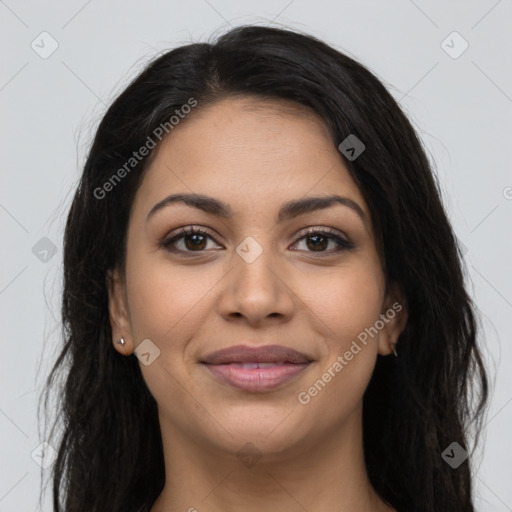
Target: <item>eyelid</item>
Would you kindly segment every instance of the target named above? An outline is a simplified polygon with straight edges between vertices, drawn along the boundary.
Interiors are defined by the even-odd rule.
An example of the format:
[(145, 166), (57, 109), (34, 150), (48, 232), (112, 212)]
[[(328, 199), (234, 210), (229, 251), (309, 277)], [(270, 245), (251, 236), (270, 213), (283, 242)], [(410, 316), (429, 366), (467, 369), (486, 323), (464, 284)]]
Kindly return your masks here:
[(300, 230), (296, 235), (297, 237), (302, 238), (306, 235), (314, 234), (318, 233), (323, 234), (333, 235), (343, 239), (345, 242), (350, 243), (349, 239), (343, 232), (331, 227), (319, 227), (316, 225), (312, 226), (308, 226)]
[(342, 254), (341, 253), (355, 249), (355, 245), (344, 233), (329, 227), (314, 227), (305, 228), (299, 232), (297, 240), (292, 244), (295, 245), (307, 238), (318, 234), (327, 238), (327, 239), (336, 243), (338, 247), (334, 250), (322, 251), (304, 251), (309, 255), (319, 258)]
[(178, 254), (183, 254), (192, 255), (196, 252), (200, 254), (206, 250), (199, 251), (186, 251), (173, 248), (173, 244), (185, 237), (194, 235), (196, 234), (206, 236), (213, 240), (215, 244), (220, 245), (215, 236), (211, 233), (209, 229), (192, 225), (179, 228), (163, 238), (159, 245), (170, 252)]

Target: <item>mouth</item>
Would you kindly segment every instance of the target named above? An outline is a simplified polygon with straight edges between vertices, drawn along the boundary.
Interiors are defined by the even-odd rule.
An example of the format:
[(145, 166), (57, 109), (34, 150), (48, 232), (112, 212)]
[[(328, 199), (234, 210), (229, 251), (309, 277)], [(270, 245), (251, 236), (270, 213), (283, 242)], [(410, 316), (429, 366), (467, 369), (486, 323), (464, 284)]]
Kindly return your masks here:
[(314, 361), (311, 357), (292, 349), (277, 345), (272, 345), (255, 348), (246, 346), (235, 346), (212, 353), (205, 357), (201, 362), (210, 373), (217, 379), (238, 389), (254, 392), (259, 392), (271, 390), (283, 385), (301, 374)]

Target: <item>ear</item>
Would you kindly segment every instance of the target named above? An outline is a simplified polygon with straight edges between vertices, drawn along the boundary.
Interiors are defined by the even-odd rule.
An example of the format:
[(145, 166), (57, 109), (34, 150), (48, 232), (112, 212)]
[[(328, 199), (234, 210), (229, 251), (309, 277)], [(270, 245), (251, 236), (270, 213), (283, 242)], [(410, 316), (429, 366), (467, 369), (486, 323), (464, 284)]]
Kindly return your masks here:
[[(107, 271), (106, 279), (108, 292), (108, 298), (109, 316), (112, 334), (113, 338), (112, 342), (116, 350), (123, 355), (131, 355), (135, 349), (132, 335), (126, 291), (126, 285), (124, 277), (118, 269)], [(125, 340), (124, 347), (116, 342), (121, 338)]]
[[(407, 311), (405, 299), (405, 295), (402, 291), (396, 284), (392, 284), (386, 293), (380, 317), (380, 320), (384, 325), (379, 332), (378, 351), (379, 355), (387, 355), (394, 354), (393, 345), (396, 344), (400, 335), (404, 329), (407, 321)], [(399, 351), (398, 344), (396, 350)]]

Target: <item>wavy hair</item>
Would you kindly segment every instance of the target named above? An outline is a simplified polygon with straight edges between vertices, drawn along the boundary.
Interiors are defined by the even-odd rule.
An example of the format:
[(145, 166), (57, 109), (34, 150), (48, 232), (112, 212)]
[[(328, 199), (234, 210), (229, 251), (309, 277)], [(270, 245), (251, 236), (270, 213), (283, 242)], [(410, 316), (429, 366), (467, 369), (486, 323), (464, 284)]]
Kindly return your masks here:
[[(353, 162), (339, 153), (368, 205), (383, 258), (386, 282), (401, 287), (409, 319), (398, 341), (399, 357), (379, 357), (363, 400), (363, 435), (365, 459), (369, 480), (380, 496), (399, 512), (474, 512), (470, 457), (455, 470), (442, 459), (442, 452), (455, 441), (469, 452), (469, 427), (474, 426), (476, 447), (488, 398), (488, 380), (478, 339), (479, 327), (475, 307), (467, 292), (460, 250), (442, 202), (441, 190), (418, 135), (396, 101), (376, 76), (354, 59), (314, 37), (290, 30), (250, 25), (235, 28), (208, 43), (192, 43), (169, 51), (151, 61), (114, 101), (99, 124), (68, 214), (63, 243), (62, 346), (44, 387), (45, 405), (52, 390), (58, 393), (59, 401), (54, 427), (60, 422), (63, 431), (56, 445), (58, 455), (51, 474), (54, 512), (134, 512), (152, 505), (163, 489), (166, 476), (156, 402), (145, 385), (136, 356), (123, 357), (113, 349), (108, 310), (108, 274), (114, 267), (124, 268), (128, 219), (131, 205), (154, 150), (139, 161), (103, 199), (97, 192), (170, 117), (193, 97), (197, 100), (196, 111), (227, 97), (242, 96), (290, 100), (313, 109), (324, 119), (336, 147), (350, 134), (355, 134), (367, 149)], [(57, 375), (65, 375), (61, 385), (57, 385)]]

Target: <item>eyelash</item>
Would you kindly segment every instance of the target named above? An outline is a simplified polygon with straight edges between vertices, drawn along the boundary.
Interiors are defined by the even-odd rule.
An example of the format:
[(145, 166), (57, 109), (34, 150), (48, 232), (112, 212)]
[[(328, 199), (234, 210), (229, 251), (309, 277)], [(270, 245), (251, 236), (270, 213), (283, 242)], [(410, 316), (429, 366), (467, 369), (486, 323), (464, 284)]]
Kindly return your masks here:
[[(313, 228), (301, 236), (295, 243), (316, 235), (320, 235), (335, 241), (338, 245), (337, 249), (329, 251), (320, 251), (316, 253), (313, 251), (305, 251), (311, 253), (316, 257), (330, 256), (330, 255), (339, 253), (346, 250), (351, 250), (355, 247), (353, 243), (340, 237), (332, 230), (328, 228), (326, 229)], [(205, 249), (195, 251), (176, 249), (173, 245), (180, 239), (195, 235), (199, 235), (207, 237), (211, 239), (218, 244), (214, 238), (206, 231), (200, 228), (186, 227), (179, 230), (179, 232), (171, 237), (163, 240), (160, 245), (169, 252), (176, 253), (180, 253), (183, 255), (192, 256), (196, 253), (201, 254)]]

